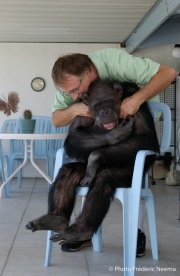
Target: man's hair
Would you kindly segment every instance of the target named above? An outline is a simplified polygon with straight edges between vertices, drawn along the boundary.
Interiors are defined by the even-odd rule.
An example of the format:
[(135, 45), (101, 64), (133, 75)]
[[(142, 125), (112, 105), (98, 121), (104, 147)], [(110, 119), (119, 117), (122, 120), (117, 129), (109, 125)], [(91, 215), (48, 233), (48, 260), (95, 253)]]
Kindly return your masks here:
[(91, 71), (91, 66), (92, 62), (88, 55), (76, 53), (72, 54), (68, 54), (58, 58), (55, 63), (52, 69), (52, 78), (55, 85), (58, 86), (64, 83), (65, 79), (65, 76), (63, 75), (67, 74), (65, 73), (77, 76), (80, 76), (87, 70)]

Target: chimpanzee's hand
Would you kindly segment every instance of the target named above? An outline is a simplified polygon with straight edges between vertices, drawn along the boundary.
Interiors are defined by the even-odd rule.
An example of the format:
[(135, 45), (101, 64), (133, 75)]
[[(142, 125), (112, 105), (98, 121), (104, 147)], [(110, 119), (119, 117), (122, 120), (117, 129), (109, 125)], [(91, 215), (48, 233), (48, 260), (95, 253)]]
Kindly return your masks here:
[(122, 120), (122, 121), (119, 125), (119, 127), (122, 127), (128, 124), (131, 130), (132, 126), (133, 127), (135, 119), (133, 118), (135, 117), (129, 116), (127, 118)]
[(135, 95), (136, 93), (132, 96), (134, 97), (127, 97), (121, 102), (120, 109), (120, 118), (127, 118), (128, 116), (132, 116), (136, 114), (136, 113), (139, 109), (141, 107), (137, 104), (137, 100)]
[(93, 125), (94, 121), (92, 118), (83, 116), (78, 116), (74, 118), (70, 126), (71, 129), (74, 129), (80, 126), (85, 127), (92, 125)]
[(110, 131), (107, 136), (108, 136), (109, 140), (108, 141), (110, 145), (113, 145), (122, 141), (126, 139), (132, 134), (134, 126), (134, 121), (136, 120), (132, 117), (128, 117), (128, 118), (124, 120), (115, 128)]

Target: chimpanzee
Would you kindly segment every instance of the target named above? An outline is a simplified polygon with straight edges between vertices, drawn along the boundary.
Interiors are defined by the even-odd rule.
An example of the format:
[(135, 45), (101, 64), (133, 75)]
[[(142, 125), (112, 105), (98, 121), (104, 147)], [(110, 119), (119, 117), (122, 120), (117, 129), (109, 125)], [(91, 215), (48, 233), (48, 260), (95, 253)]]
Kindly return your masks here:
[[(66, 164), (61, 167), (57, 176), (49, 192), (48, 203), (48, 214), (44, 215), (39, 218), (29, 222), (25, 227), (33, 232), (37, 230), (52, 230), (59, 233), (50, 238), (54, 241), (60, 241), (61, 244), (66, 242), (80, 241), (90, 239), (102, 222), (108, 210), (116, 188), (119, 187), (130, 187), (131, 183), (135, 159), (136, 155), (138, 151), (148, 149), (159, 153), (159, 147), (153, 119), (146, 103), (142, 104), (139, 110), (134, 116), (130, 116), (126, 119), (119, 119), (120, 107), (120, 103), (125, 97), (129, 97), (139, 89), (135, 84), (125, 83), (121, 84), (107, 80), (97, 80), (90, 85), (88, 93), (82, 93), (82, 100), (89, 108), (93, 119), (86, 117), (76, 117), (70, 125), (68, 135), (65, 141), (65, 148), (66, 152), (70, 157), (75, 158), (78, 162)], [(78, 185), (89, 185), (89, 190), (82, 211), (74, 223), (69, 226), (70, 218), (74, 207), (76, 196), (76, 189)], [(154, 160), (152, 156), (146, 160), (146, 170), (153, 164)]]

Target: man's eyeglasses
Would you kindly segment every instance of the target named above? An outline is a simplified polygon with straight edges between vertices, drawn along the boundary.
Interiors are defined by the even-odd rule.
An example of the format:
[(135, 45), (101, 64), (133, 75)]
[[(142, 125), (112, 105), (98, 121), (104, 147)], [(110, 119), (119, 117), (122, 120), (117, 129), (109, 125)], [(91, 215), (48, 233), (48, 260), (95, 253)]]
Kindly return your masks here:
[(82, 78), (79, 80), (79, 84), (78, 87), (75, 88), (69, 91), (63, 91), (63, 94), (70, 94), (68, 95), (78, 94), (80, 91), (79, 90), (83, 79)]

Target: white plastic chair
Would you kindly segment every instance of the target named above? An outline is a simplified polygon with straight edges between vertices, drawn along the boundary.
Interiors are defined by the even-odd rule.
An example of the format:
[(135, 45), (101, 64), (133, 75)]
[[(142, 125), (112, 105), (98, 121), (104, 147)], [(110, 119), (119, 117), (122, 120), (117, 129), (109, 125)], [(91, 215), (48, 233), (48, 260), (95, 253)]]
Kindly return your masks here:
[[(117, 188), (114, 197), (121, 201), (123, 208), (123, 237), (124, 259), (124, 268), (129, 268), (124, 270), (124, 276), (134, 276), (135, 272), (134, 268), (136, 264), (136, 250), (137, 244), (138, 222), (139, 206), (140, 198), (143, 197), (146, 203), (149, 227), (151, 244), (152, 251), (152, 255), (153, 259), (158, 260), (158, 250), (156, 229), (156, 225), (154, 205), (153, 195), (151, 191), (148, 186), (148, 173), (144, 174), (144, 165), (146, 156), (156, 154), (152, 151), (148, 150), (142, 150), (137, 153), (134, 169), (131, 188)], [(160, 151), (163, 152), (168, 150), (170, 145), (171, 131), (171, 113), (169, 108), (166, 104), (162, 103), (158, 103), (150, 102), (149, 106), (154, 118), (155, 118), (158, 111), (162, 111), (163, 115), (163, 125), (162, 140), (160, 144)], [(63, 163), (66, 163), (66, 157), (65, 153), (62, 148), (57, 151), (54, 173), (54, 179), (57, 174), (59, 170)], [(100, 226), (98, 230), (93, 237), (93, 247), (94, 251), (98, 252), (102, 251), (102, 226)], [(45, 262), (45, 266), (50, 266), (51, 258), (53, 242), (48, 239), (53, 235), (53, 231), (48, 231), (47, 238), (46, 253)], [(88, 191), (88, 187), (79, 187), (77, 190), (77, 195), (86, 196)]]

